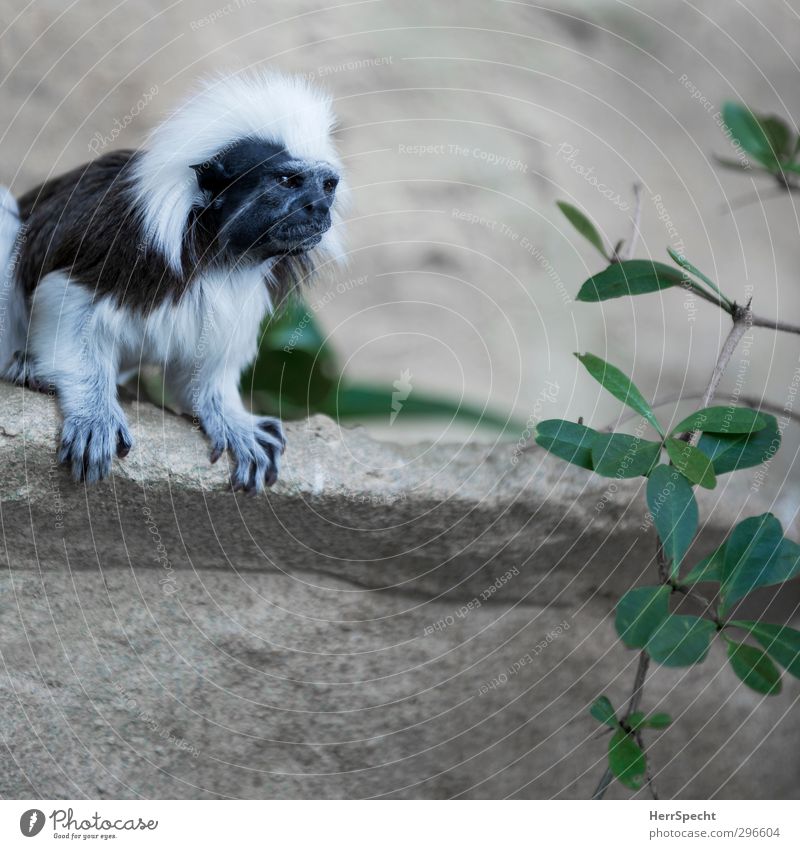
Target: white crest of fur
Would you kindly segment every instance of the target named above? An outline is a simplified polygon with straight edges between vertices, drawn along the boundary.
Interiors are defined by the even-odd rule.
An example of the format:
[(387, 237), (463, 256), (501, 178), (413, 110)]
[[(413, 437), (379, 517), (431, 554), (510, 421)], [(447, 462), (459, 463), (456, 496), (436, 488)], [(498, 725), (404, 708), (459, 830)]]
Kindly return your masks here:
[[(329, 97), (311, 86), (301, 77), (285, 75), (272, 71), (235, 74), (208, 80), (196, 94), (185, 102), (152, 133), (136, 165), (133, 188), (148, 242), (163, 254), (173, 269), (180, 274), (182, 243), (187, 217), (193, 205), (203, 199), (190, 165), (204, 162), (244, 137), (258, 138), (283, 145), (293, 157), (328, 162), (339, 170), (340, 164), (331, 139), (334, 118)], [(334, 226), (325, 236), (316, 250), (331, 256), (339, 255), (337, 202), (334, 206)]]

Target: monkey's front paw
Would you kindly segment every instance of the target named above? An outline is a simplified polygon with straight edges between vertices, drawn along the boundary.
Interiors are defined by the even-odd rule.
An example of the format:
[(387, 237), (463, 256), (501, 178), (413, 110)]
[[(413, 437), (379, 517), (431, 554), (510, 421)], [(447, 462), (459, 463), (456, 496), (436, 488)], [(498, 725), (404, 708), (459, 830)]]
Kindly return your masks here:
[(270, 417), (253, 417), (249, 426), (243, 425), (238, 428), (226, 427), (223, 433), (216, 437), (212, 437), (213, 448), (210, 462), (215, 463), (227, 448), (233, 456), (236, 464), (231, 477), (233, 491), (243, 490), (249, 493), (261, 493), (265, 487), (270, 487), (277, 481), (281, 457), (286, 447), (286, 440), (280, 420)]
[(79, 416), (67, 416), (64, 421), (58, 458), (60, 463), (68, 466), (75, 481), (95, 482), (109, 476), (114, 455), (124, 459), (134, 443), (124, 417), (120, 414), (105, 418), (87, 418)]

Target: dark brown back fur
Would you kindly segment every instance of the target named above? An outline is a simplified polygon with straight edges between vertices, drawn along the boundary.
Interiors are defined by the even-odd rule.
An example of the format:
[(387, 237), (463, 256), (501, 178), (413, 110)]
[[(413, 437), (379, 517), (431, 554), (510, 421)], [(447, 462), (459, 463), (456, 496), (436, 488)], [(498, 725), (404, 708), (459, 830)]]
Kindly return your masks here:
[[(133, 204), (129, 187), (132, 167), (139, 153), (131, 150), (119, 150), (104, 155), (91, 162), (45, 182), (18, 199), (25, 234), (18, 267), (18, 279), (29, 296), (43, 276), (54, 271), (66, 271), (72, 280), (86, 287), (96, 296), (110, 295), (121, 305), (147, 312), (168, 299), (177, 301), (200, 271), (215, 265), (234, 264), (218, 246), (213, 235), (204, 225), (202, 209), (194, 209), (190, 214), (184, 239), (182, 262), (184, 273), (179, 275), (171, 268), (162, 255), (146, 242), (138, 213)], [(311, 273), (312, 264), (306, 256), (287, 256), (280, 259), (274, 269), (273, 303), (277, 306)]]

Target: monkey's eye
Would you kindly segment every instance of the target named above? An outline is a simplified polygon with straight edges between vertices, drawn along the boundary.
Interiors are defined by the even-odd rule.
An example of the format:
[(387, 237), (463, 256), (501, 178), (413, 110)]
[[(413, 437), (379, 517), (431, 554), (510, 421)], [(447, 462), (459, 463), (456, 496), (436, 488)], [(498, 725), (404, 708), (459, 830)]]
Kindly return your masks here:
[(285, 188), (293, 189), (300, 188), (303, 184), (303, 176), (300, 174), (281, 174), (276, 177), (276, 181)]
[(339, 181), (339, 177), (330, 177), (323, 182), (323, 188), (326, 193), (330, 194), (335, 190), (338, 185)]

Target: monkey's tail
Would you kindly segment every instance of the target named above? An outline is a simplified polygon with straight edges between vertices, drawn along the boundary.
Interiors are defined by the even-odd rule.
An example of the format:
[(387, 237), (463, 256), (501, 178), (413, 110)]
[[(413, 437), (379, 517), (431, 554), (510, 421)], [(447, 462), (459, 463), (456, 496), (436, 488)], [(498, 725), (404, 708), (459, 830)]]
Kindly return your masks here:
[(28, 310), (25, 296), (17, 281), (16, 270), (24, 236), (17, 203), (10, 191), (0, 185), (0, 376), (15, 380), (19, 365), (18, 361), (24, 357), (28, 324)]

